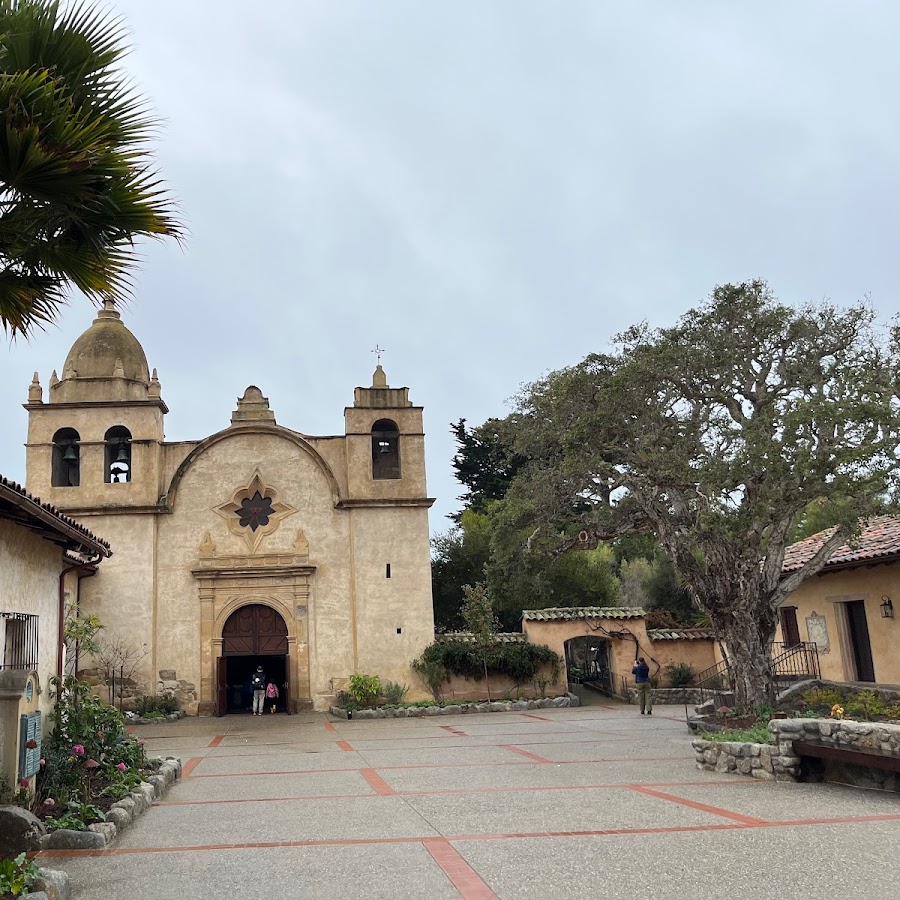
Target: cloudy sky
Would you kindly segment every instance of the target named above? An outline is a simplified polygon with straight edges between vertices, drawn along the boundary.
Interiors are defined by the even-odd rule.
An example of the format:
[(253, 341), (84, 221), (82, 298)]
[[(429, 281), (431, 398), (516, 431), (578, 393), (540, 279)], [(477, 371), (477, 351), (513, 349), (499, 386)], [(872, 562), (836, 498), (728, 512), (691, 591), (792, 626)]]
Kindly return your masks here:
[[(340, 434), (354, 386), (370, 383), (375, 342), (388, 349), (383, 360), (391, 385), (409, 385), (413, 401), (425, 406), (433, 532), (443, 530), (461, 487), (452, 479), (450, 421), (502, 415), (520, 384), (607, 346), (610, 336), (640, 318), (664, 324), (703, 298), (716, 283), (762, 275), (784, 300), (853, 302), (867, 294), (885, 319), (894, 314), (900, 273), (897, 220), (900, 209), (900, 58), (896, 45), (900, 8), (895, 0), (748, 0), (741, 2), (551, 0), (272, 0), (259, 6), (233, 0), (118, 0), (136, 46), (126, 65), (167, 124), (158, 147), (159, 168), (179, 198), (191, 234), (185, 246), (148, 246), (136, 299), (124, 316), (160, 373), (170, 440), (198, 439), (227, 425), (237, 397), (250, 382), (264, 389), (280, 423), (310, 434)], [(0, 473), (23, 480), (26, 388), (36, 368), (44, 385), (94, 315), (87, 301), (75, 297), (56, 328), (0, 349)]]

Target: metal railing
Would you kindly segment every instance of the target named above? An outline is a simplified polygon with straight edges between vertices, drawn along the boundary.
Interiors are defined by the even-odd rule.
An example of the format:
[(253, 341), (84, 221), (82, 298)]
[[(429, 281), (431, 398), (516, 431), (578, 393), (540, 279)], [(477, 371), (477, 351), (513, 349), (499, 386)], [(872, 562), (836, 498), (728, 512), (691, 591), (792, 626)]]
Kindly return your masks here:
[(2, 636), (3, 654), (0, 660), (0, 670), (19, 670), (36, 669), (38, 665), (39, 616), (30, 614), (0, 611), (0, 628), (3, 632)]
[(779, 643), (773, 644), (773, 652), (770, 665), (777, 690), (783, 689), (791, 684), (802, 680), (820, 678), (820, 670), (817, 647), (814, 642), (803, 642), (793, 645), (783, 645)]

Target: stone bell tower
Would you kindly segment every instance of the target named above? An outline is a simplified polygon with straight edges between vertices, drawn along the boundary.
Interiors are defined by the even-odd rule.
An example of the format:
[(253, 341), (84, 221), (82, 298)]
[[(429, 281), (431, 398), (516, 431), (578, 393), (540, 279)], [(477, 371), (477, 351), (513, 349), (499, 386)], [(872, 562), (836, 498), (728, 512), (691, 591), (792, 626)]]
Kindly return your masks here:
[(59, 378), (56, 371), (51, 375), (46, 403), (37, 372), (30, 386), (26, 405), (29, 415), (28, 440), (26, 447), (26, 483), (29, 491), (75, 516), (102, 515), (107, 512), (155, 508), (161, 492), (160, 463), (164, 416), (167, 411), (155, 369), (151, 375), (141, 344), (123, 323), (114, 303), (107, 301), (89, 328), (73, 343)]

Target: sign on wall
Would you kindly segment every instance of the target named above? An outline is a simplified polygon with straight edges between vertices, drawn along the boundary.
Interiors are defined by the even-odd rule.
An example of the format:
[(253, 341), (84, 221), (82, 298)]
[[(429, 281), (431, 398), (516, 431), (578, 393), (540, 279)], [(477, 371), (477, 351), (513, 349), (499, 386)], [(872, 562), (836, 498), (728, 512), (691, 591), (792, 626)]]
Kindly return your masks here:
[(826, 619), (813, 611), (811, 615), (805, 618), (809, 642), (815, 643), (819, 653), (830, 653), (829, 638)]

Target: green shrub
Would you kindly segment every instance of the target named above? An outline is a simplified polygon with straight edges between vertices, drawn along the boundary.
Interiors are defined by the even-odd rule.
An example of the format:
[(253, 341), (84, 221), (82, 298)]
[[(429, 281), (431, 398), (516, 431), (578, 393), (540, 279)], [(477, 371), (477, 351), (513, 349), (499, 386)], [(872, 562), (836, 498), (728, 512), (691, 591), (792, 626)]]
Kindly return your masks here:
[[(463, 641), (433, 642), (411, 666), (421, 675), (437, 698), (439, 686), (455, 675), (479, 681), (484, 679), (484, 668), (474, 646)], [(558, 679), (562, 660), (557, 653), (546, 646), (524, 642), (520, 643), (497, 643), (488, 651), (487, 662), (488, 673), (507, 676), (517, 685), (530, 683), (546, 665), (551, 669), (550, 679), (554, 682)]]
[(396, 706), (402, 703), (404, 698), (409, 690), (409, 686), (404, 684), (400, 684), (390, 681), (386, 681), (382, 689), (382, 694), (386, 705)]
[(146, 695), (138, 698), (135, 704), (135, 711), (139, 717), (150, 718), (168, 715), (177, 711), (179, 707), (178, 702), (174, 695), (170, 692), (166, 692), (160, 695)]
[(702, 734), (702, 739), (717, 742), (748, 742), (764, 744), (773, 744), (772, 736), (766, 723), (761, 722), (745, 729), (736, 729), (719, 732)]
[(0, 859), (0, 897), (5, 898), (10, 897), (15, 898), (29, 893), (30, 888), (39, 876), (38, 866), (32, 861), (27, 859), (24, 852), (13, 859)]
[(374, 706), (381, 692), (381, 684), (378, 676), (353, 673), (349, 681), (349, 693), (360, 708), (366, 708)]
[(821, 710), (828, 713), (834, 705), (843, 705), (845, 701), (845, 697), (842, 692), (832, 688), (816, 688), (803, 692), (801, 697), (808, 709)]
[[(56, 694), (56, 705), (51, 717), (55, 727), (45, 742), (42, 750), (45, 763), (38, 773), (36, 794), (39, 800), (53, 799), (62, 805), (78, 799), (88, 801), (94, 774), (102, 774), (112, 781), (118, 771), (117, 766), (122, 763), (126, 770), (137, 771), (144, 763), (142, 747), (135, 739), (127, 735), (125, 722), (121, 713), (95, 696), (90, 687), (69, 676), (62, 680), (50, 679)], [(88, 761), (98, 762), (99, 767), (87, 768)]]
[(695, 670), (689, 664), (683, 663), (676, 663), (666, 666), (666, 670), (670, 681), (671, 687), (676, 688), (687, 687), (693, 685), (696, 675)]

